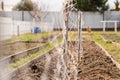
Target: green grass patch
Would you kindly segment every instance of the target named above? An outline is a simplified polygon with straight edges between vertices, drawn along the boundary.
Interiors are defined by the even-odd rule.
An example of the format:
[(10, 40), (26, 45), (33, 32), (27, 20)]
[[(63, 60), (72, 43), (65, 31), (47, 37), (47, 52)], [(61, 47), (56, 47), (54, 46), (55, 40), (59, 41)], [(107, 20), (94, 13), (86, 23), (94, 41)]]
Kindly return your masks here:
[(41, 32), (43, 33), (33, 34), (32, 33), (24, 34), (19, 36), (15, 36), (12, 38), (1, 42), (4, 43), (10, 43), (18, 41), (30, 41), (36, 39), (43, 38), (41, 37), (46, 37), (50, 35), (56, 33), (54, 32)]

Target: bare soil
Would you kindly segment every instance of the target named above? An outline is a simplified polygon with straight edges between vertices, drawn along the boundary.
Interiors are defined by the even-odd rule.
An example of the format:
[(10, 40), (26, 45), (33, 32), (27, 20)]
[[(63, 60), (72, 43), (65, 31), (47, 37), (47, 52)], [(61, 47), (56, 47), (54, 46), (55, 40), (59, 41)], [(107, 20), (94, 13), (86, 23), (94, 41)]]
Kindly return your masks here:
[(102, 35), (106, 40), (115, 41), (119, 41), (120, 43), (120, 36), (116, 34), (102, 34)]
[[(78, 80), (120, 80), (120, 69), (118, 68), (117, 67), (115, 63), (113, 63), (113, 61), (109, 57), (105, 55), (105, 51), (104, 53), (101, 48), (96, 45), (95, 42), (85, 41), (83, 41), (83, 53), (81, 53), (81, 58), (78, 64), (78, 76), (75, 77), (78, 77)], [(44, 80), (46, 79), (41, 79), (42, 76), (45, 71), (46, 67), (45, 69), (46, 62), (45, 59), (46, 61), (46, 56), (44, 55), (37, 63), (33, 63), (29, 68), (27, 68), (21, 72), (20, 72), (11, 80)], [(53, 77), (56, 73), (56, 68), (57, 70), (56, 66), (57, 62), (58, 54), (56, 49), (53, 50), (49, 53), (47, 53), (51, 56), (51, 60), (50, 63), (47, 67), (47, 76), (45, 77), (49, 78), (46, 80), (53, 80)], [(71, 45), (69, 46), (69, 50), (72, 50), (73, 55), (76, 51), (75, 50), (77, 49), (77, 45), (76, 44), (78, 43), (73, 43), (68, 45)], [(72, 77), (70, 80), (74, 80)], [(57, 80), (62, 80), (60, 79), (54, 79)]]
[(5, 57), (16, 53), (19, 52), (32, 48), (38, 46), (38, 43), (34, 42), (30, 43), (32, 42), (15, 42), (15, 43), (4, 45), (0, 45), (0, 59)]

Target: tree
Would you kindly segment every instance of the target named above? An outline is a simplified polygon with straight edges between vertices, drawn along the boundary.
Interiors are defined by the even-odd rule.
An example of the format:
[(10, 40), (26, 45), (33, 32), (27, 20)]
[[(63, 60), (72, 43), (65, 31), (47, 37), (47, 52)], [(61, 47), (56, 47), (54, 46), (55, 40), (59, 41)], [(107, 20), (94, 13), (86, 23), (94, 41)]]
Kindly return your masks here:
[(120, 4), (118, 0), (117, 0), (114, 2), (115, 6), (115, 11), (119, 11), (120, 10), (119, 6)]
[(101, 10), (100, 10), (102, 13), (107, 10), (109, 9), (109, 5), (106, 4), (108, 0), (100, 0), (102, 1), (101, 6)]
[(33, 2), (30, 0), (21, 0), (18, 4), (13, 7), (13, 10), (20, 11), (32, 11), (34, 9), (33, 6)]
[(74, 5), (75, 3), (75, 8), (76, 8), (81, 11), (98, 11), (102, 12), (107, 10), (109, 7), (109, 5), (106, 5), (106, 4), (108, 0), (73, 0)]
[[(34, 20), (35, 18), (35, 21), (40, 21), (42, 17), (43, 19), (47, 14), (48, 13), (44, 14), (46, 13), (42, 13), (41, 7), (40, 9), (38, 5), (39, 5), (39, 2), (34, 2), (34, 3), (30, 0), (21, 0), (18, 4), (13, 7), (13, 10), (16, 11), (28, 11), (30, 15), (31, 15)], [(22, 15), (23, 18), (22, 18), (24, 22), (24, 12), (22, 12), (23, 17)], [(46, 5), (45, 7), (47, 7)]]

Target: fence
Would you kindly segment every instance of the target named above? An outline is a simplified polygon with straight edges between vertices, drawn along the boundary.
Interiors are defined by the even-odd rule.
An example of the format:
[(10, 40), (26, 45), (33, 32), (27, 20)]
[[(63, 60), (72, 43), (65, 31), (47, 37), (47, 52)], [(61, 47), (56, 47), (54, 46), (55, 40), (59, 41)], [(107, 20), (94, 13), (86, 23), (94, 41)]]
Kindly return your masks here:
[[(110, 21), (120, 21), (120, 11), (106, 11), (105, 14), (105, 20)], [(115, 23), (107, 23), (106, 26), (106, 28), (113, 28), (114, 24)], [(120, 28), (120, 23), (117, 23), (118, 28)]]
[[(101, 28), (102, 28), (102, 24), (99, 22), (103, 20), (103, 15), (98, 12), (82, 12), (82, 25), (83, 23), (82, 28), (87, 28), (88, 26), (92, 28), (98, 28), (96, 29)], [(68, 15), (70, 15), (69, 18), (69, 27), (72, 28), (72, 27), (77, 28), (77, 23), (78, 23), (77, 19), (78, 21), (77, 17), (78, 13), (74, 12), (72, 12)]]
[(0, 17), (0, 40), (5, 40), (10, 38), (15, 35), (20, 35), (26, 33), (32, 33), (34, 29), (35, 26), (38, 26), (39, 27), (41, 32), (46, 32), (53, 31), (53, 27), (51, 26), (54, 26), (50, 23), (42, 23), (38, 22), (36, 25), (36, 23), (31, 21), (32, 22), (28, 21), (19, 21), (13, 20), (10, 18), (6, 18)]
[(7, 39), (11, 37), (13, 28), (12, 25), (12, 20), (8, 18), (0, 18), (0, 40)]
[[(16, 11), (14, 12), (0, 12), (0, 16), (4, 17), (5, 18), (0, 18), (0, 40), (7, 39), (11, 37), (12, 35), (16, 35), (21, 34), (33, 32), (34, 25), (35, 26), (39, 26), (42, 32), (45, 31), (53, 31), (55, 29), (63, 28), (64, 17), (63, 16), (62, 12), (42, 12), (39, 14), (45, 14), (44, 16), (46, 17), (41, 18), (40, 22), (37, 23), (33, 21), (32, 17), (31, 16), (28, 11), (20, 12)], [(112, 11), (107, 11), (103, 14), (104, 13), (94, 12), (83, 12), (82, 15), (83, 15), (82, 18), (83, 23), (82, 28), (87, 28), (88, 26), (92, 28), (103, 28), (103, 26), (101, 22), (102, 20), (103, 22), (103, 19), (108, 21), (111, 20), (111, 21), (113, 20), (120, 21), (120, 12)], [(77, 15), (79, 15), (75, 12), (70, 12), (68, 24), (69, 26), (69, 28), (77, 28), (77, 22), (78, 24)], [(111, 23), (107, 24), (106, 23), (106, 28), (113, 28), (114, 26), (114, 24), (113, 23), (109, 24)], [(118, 28), (120, 27), (120, 23), (118, 23)]]

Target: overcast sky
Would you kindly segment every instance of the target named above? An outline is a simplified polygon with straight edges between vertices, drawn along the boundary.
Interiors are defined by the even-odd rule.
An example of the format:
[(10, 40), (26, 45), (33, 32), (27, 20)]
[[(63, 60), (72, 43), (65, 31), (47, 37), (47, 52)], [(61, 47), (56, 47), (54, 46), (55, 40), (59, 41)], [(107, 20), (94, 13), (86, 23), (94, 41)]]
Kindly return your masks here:
[[(39, 1), (40, 4), (41, 2), (41, 6), (47, 6), (48, 9), (52, 11), (57, 11), (61, 10), (62, 6), (62, 3), (65, 1), (63, 0), (31, 0), (34, 1)], [(14, 5), (20, 1), (21, 0), (0, 0), (0, 1), (4, 1), (5, 4), (10, 5)], [(108, 2), (110, 6), (110, 8), (113, 8), (114, 6), (114, 1), (116, 0), (108, 0)], [(119, 1), (120, 1), (120, 0), (119, 0)]]
[[(114, 2), (117, 0), (108, 0), (108, 2), (110, 6), (110, 8), (114, 8), (115, 4), (114, 6)], [(119, 0), (119, 1), (120, 1), (120, 0)]]

